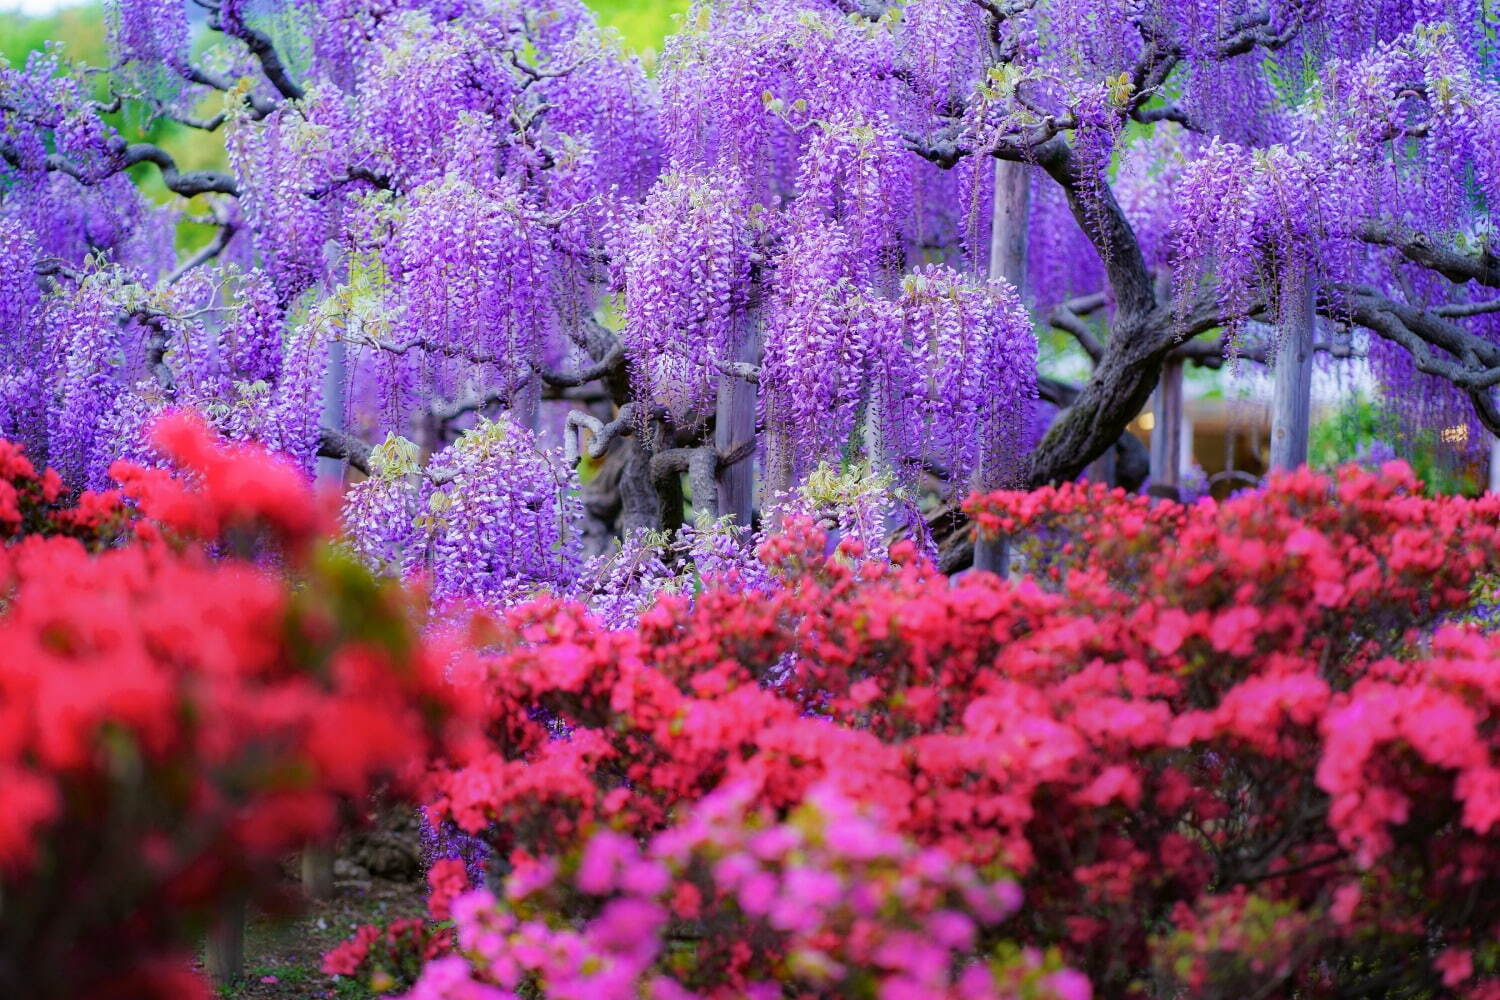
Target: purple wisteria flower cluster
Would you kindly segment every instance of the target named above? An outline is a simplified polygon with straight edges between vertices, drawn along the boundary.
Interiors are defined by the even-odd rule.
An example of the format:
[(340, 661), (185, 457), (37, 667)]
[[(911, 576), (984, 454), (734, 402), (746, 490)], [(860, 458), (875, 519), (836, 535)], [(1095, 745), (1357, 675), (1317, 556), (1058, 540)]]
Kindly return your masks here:
[[(0, 75), (0, 429), (79, 488), (99, 483), (114, 456), (147, 457), (141, 431), (156, 413), (191, 407), (228, 435), (288, 451), (311, 476), (317, 458), (346, 466), (350, 546), (388, 572), (429, 574), (442, 596), (502, 603), (537, 587), (583, 593), (585, 555), (623, 576), (602, 590), (655, 592), (659, 575), (632, 562), (643, 538), (667, 537), (664, 578), (688, 586), (686, 538), (711, 538), (732, 565), (820, 469), (863, 469), (902, 502), (876, 516), (861, 501), (832, 521), (894, 529), (972, 489), (1069, 480), (1120, 441), (1168, 362), (1267, 361), (1277, 347), (1251, 324), (1274, 324), (1294, 297), (1314, 304), (1323, 354), (1368, 362), (1389, 409), (1460, 457), (1477, 457), (1500, 425), (1500, 277), (1488, 208), (1500, 198), (1499, 103), (1489, 16), (1472, 0), (1131, 0), (985, 0), (695, 0), (650, 66), (578, 0), (201, 0), (202, 20), (175, 0), (108, 0), (109, 67), (78, 67), (54, 44)], [(223, 138), (227, 169), (190, 168), (141, 129), (164, 122)], [(1038, 347), (1039, 327), (1068, 336), (1085, 382)], [(167, 197), (146, 197), (131, 178), (145, 173)]]

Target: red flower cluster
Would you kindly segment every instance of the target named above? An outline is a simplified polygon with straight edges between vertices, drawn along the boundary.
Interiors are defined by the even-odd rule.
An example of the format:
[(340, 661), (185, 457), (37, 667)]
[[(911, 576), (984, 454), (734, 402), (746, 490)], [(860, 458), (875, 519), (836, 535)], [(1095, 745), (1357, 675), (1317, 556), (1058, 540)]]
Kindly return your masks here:
[[(1293, 473), (1225, 503), (1182, 506), (1075, 487), (976, 498), (969, 506), (981, 525), (1018, 534), (1035, 574), (1015, 586), (983, 573), (953, 583), (899, 547), (892, 564), (851, 565), (808, 524), (793, 524), (762, 553), (780, 582), (769, 592), (709, 590), (692, 601), (667, 597), (630, 632), (609, 631), (563, 601), (541, 600), (496, 621), (475, 667), (488, 721), (489, 751), (447, 772), (433, 814), (485, 835), (519, 862), (579, 849), (592, 831), (609, 826), (645, 840), (728, 780), (753, 789), (756, 806), (786, 817), (815, 785), (877, 808), (904, 836), (989, 872), (1009, 871), (1025, 891), (1023, 914), (994, 931), (1027, 946), (1056, 947), (1105, 994), (1232, 994), (1251, 975), (1261, 996), (1331, 996), (1369, 989), (1500, 994), (1500, 640), (1444, 623), (1467, 604), (1476, 581), (1500, 568), (1500, 500), (1422, 497), (1404, 466), (1381, 472)], [(680, 941), (673, 959), (723, 968), (734, 934)], [(1243, 934), (1220, 933), (1232, 913), (1254, 915)]]
[(452, 952), (453, 932), (416, 918), (405, 918), (380, 926), (369, 924), (361, 926), (352, 937), (324, 955), (322, 969), (326, 974), (352, 977), (369, 984), (374, 992), (385, 993), (397, 988), (409, 987), (417, 981), (425, 964)]
[(10, 445), (0, 445), (0, 524), (17, 537), (0, 556), (0, 851), (0, 996), (182, 996), (179, 949), (191, 944), (219, 899), (273, 892), (282, 854), (333, 834), (341, 801), (368, 794), (376, 781), (414, 778), (460, 713), (440, 668), (448, 655), (420, 639), (421, 611), (398, 586), (379, 582), (320, 541), (321, 510), (311, 490), (292, 469), (255, 448), (221, 446), (199, 423), (179, 416), (160, 425), (155, 440), (178, 472), (117, 467), (125, 491), (60, 509), (56, 476), (39, 476)]
[(124, 512), (117, 495), (86, 493), (71, 505), (64, 503), (63, 483), (54, 470), (49, 468), (38, 474), (33, 464), (13, 442), (0, 439), (0, 542), (13, 540), (25, 534), (70, 535), (95, 546), (112, 538), (121, 525)]

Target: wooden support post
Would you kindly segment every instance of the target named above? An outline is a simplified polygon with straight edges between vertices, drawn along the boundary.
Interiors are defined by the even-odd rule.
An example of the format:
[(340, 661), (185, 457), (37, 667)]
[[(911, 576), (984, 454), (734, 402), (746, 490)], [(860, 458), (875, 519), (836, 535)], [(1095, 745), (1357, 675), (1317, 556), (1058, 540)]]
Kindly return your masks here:
[(237, 981), (243, 975), (244, 955), (244, 941), (246, 921), (246, 905), (242, 898), (222, 903), (214, 925), (209, 930), (206, 945), (205, 965), (210, 978), (215, 986), (227, 986)]
[[(1024, 298), (1027, 262), (1030, 201), (1030, 164), (995, 160), (988, 275), (992, 280), (1006, 280)], [(1002, 487), (1004, 443), (995, 438), (995, 429), (988, 429), (992, 439), (985, 442), (979, 472), (974, 485), (979, 491), (990, 491)], [(1009, 539), (1002, 537), (975, 539), (973, 568), (1006, 574), (1009, 569)]]
[(330, 845), (316, 844), (308, 844), (303, 851), (301, 859), (301, 878), (305, 894), (311, 899), (322, 900), (330, 898), (333, 894), (334, 868), (334, 851)]
[(1500, 437), (1492, 436), (1490, 444), (1488, 479), (1488, 491), (1492, 493), (1500, 493)]
[[(344, 428), (345, 416), (346, 347), (342, 340), (334, 339), (329, 346), (328, 362), (323, 384), (321, 420), (324, 426), (335, 428)], [(343, 484), (347, 471), (347, 465), (344, 459), (321, 457), (317, 459), (316, 471), (319, 480), (335, 484)]]
[[(725, 455), (741, 445), (754, 439), (757, 403), (756, 384), (724, 372), (718, 378), (714, 443), (719, 455)], [(718, 516), (730, 516), (736, 525), (748, 529), (752, 522), (754, 498), (754, 458), (753, 453), (716, 472)], [(753, 363), (758, 360), (759, 336), (752, 335), (747, 338), (737, 360)]]
[(990, 241), (989, 278), (1007, 280), (1024, 298), (1028, 250), (1028, 226), (1031, 196), (1030, 189), (1030, 164), (996, 159), (994, 166), (994, 192)]
[[(322, 407), (321, 418), (323, 426), (340, 429), (344, 428), (346, 412), (345, 388), (347, 377), (346, 346), (343, 339), (329, 333), (328, 355), (322, 390)], [(347, 269), (342, 259), (342, 249), (336, 240), (328, 239), (323, 246), (325, 273), (320, 283), (320, 291), (324, 297), (331, 297), (339, 285), (347, 276)], [(315, 465), (318, 480), (341, 484), (346, 480), (348, 464), (342, 459), (319, 457)]]
[[(322, 424), (327, 427), (344, 428), (346, 413), (347, 347), (343, 340), (335, 337), (329, 345), (327, 366), (322, 387)], [(304, 888), (310, 898), (321, 899), (332, 895), (332, 853), (326, 848), (308, 845), (301, 858), (301, 871)], [(243, 953), (244, 906), (239, 905), (237, 918), (221, 920), (221, 928), (210, 933), (209, 952), (211, 969), (216, 948), (225, 959), (233, 959), (229, 966), (237, 977)], [(322, 486), (342, 491), (348, 475), (348, 465), (341, 459), (321, 457), (316, 462), (316, 476)], [(324, 247), (331, 273), (335, 273), (338, 248), (331, 243)], [(436, 440), (436, 426), (430, 419), (423, 424)], [(323, 293), (332, 294), (332, 280), (324, 282)], [(240, 940), (231, 942), (226, 935), (239, 934)], [(215, 972), (215, 983), (221, 982)]]
[(1163, 367), (1154, 400), (1153, 419), (1150, 442), (1150, 474), (1154, 495), (1173, 497), (1180, 495), (1182, 481), (1184, 413), (1184, 372), (1182, 361), (1167, 361)]
[(1293, 469), (1306, 463), (1308, 450), (1313, 342), (1315, 319), (1315, 288), (1310, 270), (1303, 266), (1283, 276), (1280, 295), (1271, 426), (1270, 469), (1274, 471)]

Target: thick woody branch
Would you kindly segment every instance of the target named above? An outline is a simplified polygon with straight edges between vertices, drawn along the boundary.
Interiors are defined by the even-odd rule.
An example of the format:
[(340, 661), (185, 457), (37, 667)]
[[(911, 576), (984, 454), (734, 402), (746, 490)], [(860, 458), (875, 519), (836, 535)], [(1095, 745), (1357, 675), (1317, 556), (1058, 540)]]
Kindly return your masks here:
[(1199, 123), (1183, 108), (1174, 104), (1166, 104), (1155, 107), (1138, 107), (1131, 111), (1131, 118), (1145, 124), (1152, 124), (1160, 122), (1172, 122), (1178, 124), (1191, 131), (1206, 132), (1205, 128)]
[[(227, 173), (203, 170), (181, 172), (174, 158), (161, 147), (148, 143), (131, 143), (122, 150), (122, 165), (126, 168), (142, 163), (153, 163), (160, 171), (164, 185), (170, 190), (185, 197), (209, 193), (238, 195), (238, 188), (234, 178)], [(52, 156), (47, 165), (52, 168)]]
[[(483, 410), (489, 407), (508, 403), (514, 394), (511, 389), (493, 389), (482, 392), (470, 392), (454, 400), (435, 403), (429, 409), (430, 416), (440, 424), (447, 424), (465, 415)], [(542, 400), (563, 400), (587, 404), (609, 402), (612, 396), (605, 392), (580, 389), (556, 389), (549, 387), (544, 389), (541, 396)]]
[(361, 343), (389, 353), (403, 355), (416, 349), (469, 361), (476, 364), (503, 364), (504, 358), (488, 352), (478, 351), (457, 345), (443, 344), (421, 337), (416, 337), (400, 342), (389, 341), (365, 334), (361, 334), (351, 337), (352, 342)]
[(1500, 288), (1500, 258), (1487, 250), (1475, 253), (1469, 253), (1438, 244), (1426, 235), (1399, 226), (1373, 222), (1365, 225), (1358, 234), (1360, 239), (1369, 243), (1393, 248), (1409, 260), (1438, 273), (1458, 284), (1474, 281), (1488, 287)]
[[(1341, 301), (1320, 303), (1320, 311), (1337, 319), (1341, 313), (1354, 322), (1405, 348), (1420, 371), (1443, 378), (1473, 396), (1477, 393), (1487, 395), (1489, 390), (1500, 383), (1500, 349), (1485, 339), (1435, 314), (1392, 301), (1372, 290), (1360, 289), (1346, 294)], [(1500, 423), (1490, 429), (1500, 434)], [(1479, 410), (1483, 420), (1487, 406)]]
[(1226, 59), (1245, 54), (1257, 48), (1276, 50), (1290, 42), (1302, 25), (1300, 14), (1294, 10), (1292, 16), (1279, 28), (1272, 24), (1270, 14), (1266, 12), (1248, 16), (1231, 25), (1228, 31), (1220, 37), (1216, 53), (1219, 59)]
[[(504, 365), (506, 359), (494, 353), (476, 350), (460, 345), (439, 343), (424, 337), (415, 337), (399, 343), (365, 335), (352, 338), (357, 342), (389, 353), (404, 354), (417, 349), (478, 364)], [(543, 382), (554, 388), (574, 388), (616, 373), (621, 370), (624, 362), (623, 346), (617, 342), (600, 360), (576, 372), (554, 372), (537, 363), (530, 365)]]
[(365, 442), (343, 431), (325, 426), (320, 429), (318, 456), (342, 461), (366, 475), (370, 475), (370, 459), (372, 448)]
[(381, 190), (394, 190), (394, 183), (390, 177), (366, 167), (352, 166), (342, 175), (334, 178), (316, 188), (304, 191), (305, 196), (313, 200), (319, 200), (347, 185), (362, 182)]
[(1364, 286), (1335, 288), (1343, 298), (1319, 304), (1328, 316), (1336, 317), (1341, 306), (1348, 310), (1352, 320), (1362, 326), (1369, 326), (1366, 320), (1378, 321), (1383, 317), (1394, 318), (1428, 344), (1459, 358), (1471, 357), (1486, 368), (1500, 367), (1500, 347), (1438, 314), (1386, 298), (1377, 290)]
[(225, 33), (243, 41), (260, 64), (267, 79), (283, 97), (292, 100), (301, 100), (305, 95), (305, 90), (292, 80), (270, 37), (264, 33), (235, 19), (235, 24), (221, 28)]
[(1075, 156), (1071, 147), (1057, 138), (1036, 151), (1038, 164), (1063, 188), (1077, 223), (1099, 252), (1112, 290), (1118, 316), (1127, 322), (1146, 316), (1157, 307), (1154, 278), (1146, 263), (1135, 232), (1107, 181)]
[(1066, 404), (1066, 408), (1031, 457), (1030, 482), (1037, 485), (1074, 478), (1095, 458), (1116, 445), (1129, 422), (1142, 410), (1156, 385), (1163, 361), (1176, 346), (1221, 324), (1218, 299), (1209, 289), (1193, 294), (1185, 303), (1167, 303), (1134, 315), (1118, 308), (1108, 341), (1090, 379)]
[(1471, 317), (1473, 316), (1500, 312), (1500, 299), (1486, 301), (1452, 304), (1434, 307), (1430, 310), (1434, 315), (1450, 319)]
[(1080, 387), (1050, 377), (1038, 376), (1037, 381), (1038, 393), (1040, 398), (1060, 408), (1065, 408), (1072, 405), (1081, 391)]
[(1097, 363), (1104, 353), (1104, 345), (1097, 338), (1093, 332), (1079, 314), (1069, 307), (1069, 303), (1063, 303), (1054, 307), (1049, 313), (1047, 319), (1048, 324), (1071, 335), (1090, 358)]
[(670, 486), (673, 479), (686, 471), (688, 476), (694, 507), (712, 517), (717, 516), (717, 487), (715, 476), (719, 463), (719, 454), (711, 445), (688, 448), (675, 448), (660, 452), (652, 456), (650, 467), (652, 479), (660, 493)]
[(756, 450), (756, 440), (741, 441), (728, 449), (717, 453), (717, 470), (721, 471), (739, 463), (753, 456)]
[[(988, 151), (997, 158), (1031, 163), (1042, 168), (1063, 189), (1076, 222), (1095, 247), (1105, 268), (1115, 312), (1107, 341), (1100, 345), (1090, 330), (1081, 342), (1098, 350), (1094, 375), (1032, 455), (1027, 480), (1035, 485), (1072, 479), (1116, 441), (1153, 392), (1165, 354), (1176, 344), (1219, 323), (1218, 300), (1202, 294), (1183, 306), (1159, 304), (1153, 274), (1147, 265), (1138, 238), (1105, 177), (1078, 158), (1061, 135), (1047, 134), (1056, 122), (1035, 135), (1004, 139)], [(908, 138), (909, 148), (941, 165), (950, 165), (972, 152), (952, 137)], [(1070, 333), (1084, 332), (1081, 323), (1071, 323)]]
[(717, 360), (714, 365), (723, 374), (740, 379), (753, 384), (758, 384), (760, 379), (760, 366), (750, 362)]
[[(200, 67), (189, 65), (181, 69), (181, 75), (190, 82), (224, 93), (228, 93), (236, 89), (237, 84), (236, 80), (210, 72)], [(251, 93), (244, 96), (245, 101), (253, 109), (253, 117), (258, 120), (264, 118), (276, 110), (278, 103), (264, 96)]]
[[(623, 405), (614, 419), (606, 423), (582, 410), (571, 410), (567, 415), (564, 432), (564, 446), (566, 459), (570, 465), (577, 465), (584, 453), (594, 459), (600, 458), (616, 438), (633, 432), (638, 407), (634, 402)], [(581, 437), (585, 428), (593, 436), (587, 449), (583, 449)]]
[(174, 284), (193, 270), (216, 258), (227, 246), (238, 230), (238, 226), (221, 207), (215, 206), (214, 214), (218, 222), (218, 229), (210, 242), (178, 265), (165, 280), (165, 284), (170, 285)]
[[(1221, 369), (1231, 358), (1229, 346), (1223, 338), (1212, 340), (1195, 340), (1175, 348), (1168, 356), (1172, 360), (1188, 362), (1198, 367), (1214, 370)], [(1321, 341), (1313, 345), (1314, 352), (1342, 359), (1362, 357), (1347, 343)], [(1268, 352), (1262, 348), (1241, 348), (1233, 353), (1232, 358), (1264, 365), (1269, 364)]]
[(877, 21), (893, 8), (895, 4), (880, 0), (837, 0), (837, 5), (844, 13), (856, 15), (871, 21)]
[(593, 57), (585, 57), (563, 66), (544, 68), (536, 67), (522, 61), (518, 53), (513, 49), (505, 49), (502, 54), (510, 65), (527, 79), (522, 85), (522, 89), (546, 80), (566, 77), (593, 61)]
[(574, 373), (553, 372), (544, 368), (538, 363), (533, 366), (541, 379), (550, 386), (561, 388), (577, 387), (615, 373), (620, 370), (624, 362), (624, 352), (623, 345), (616, 341), (602, 359)]
[(169, 338), (163, 316), (154, 313), (141, 315), (142, 321), (149, 331), (146, 346), (146, 365), (152, 376), (166, 393), (170, 395), (175, 393), (175, 378), (165, 359), (169, 344)]

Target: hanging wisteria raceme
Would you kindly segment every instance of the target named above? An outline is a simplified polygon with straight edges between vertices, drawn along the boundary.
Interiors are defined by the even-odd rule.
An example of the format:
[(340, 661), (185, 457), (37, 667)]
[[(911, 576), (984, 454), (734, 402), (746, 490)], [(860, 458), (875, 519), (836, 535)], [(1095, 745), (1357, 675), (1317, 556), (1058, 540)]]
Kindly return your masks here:
[(228, 136), (229, 160), (243, 188), (241, 200), (256, 249), (284, 301), (289, 301), (324, 278), (328, 262), (324, 244), (338, 236), (338, 200), (349, 180), (352, 153), (350, 116), (342, 95), (332, 89), (314, 89), (300, 102), (285, 106), (260, 121), (251, 116), (234, 124)]
[[(86, 77), (69, 69), (60, 46), (52, 45), (29, 54), (23, 67), (0, 67), (0, 90), (6, 98), (0, 106), (0, 122), (4, 123), (5, 159), (9, 168), (6, 187), (39, 181), (59, 161), (48, 161), (49, 152), (66, 158), (69, 175), (80, 181), (96, 182), (110, 175), (119, 162), (118, 132), (95, 113)], [(24, 199), (6, 206), (12, 210), (26, 208)]]
[[(1308, 160), (1281, 146), (1259, 151), (1216, 142), (1191, 164), (1178, 195), (1184, 204), (1193, 205), (1192, 213), (1179, 216), (1175, 234), (1178, 260), (1200, 264), (1211, 261), (1218, 291), (1234, 332), (1242, 319), (1258, 305), (1254, 297), (1259, 286), (1259, 272), (1269, 267), (1295, 267), (1316, 257), (1320, 235), (1308, 229), (1321, 221)], [(1191, 272), (1178, 278), (1192, 281)]]
[(671, 539), (662, 534), (643, 530), (626, 535), (614, 552), (589, 559), (579, 573), (578, 595), (601, 621), (613, 628), (633, 628), (642, 613), (648, 610), (663, 593), (680, 593), (686, 585), (685, 575), (667, 563)]
[(987, 481), (1004, 482), (1015, 475), (1035, 388), (1036, 344), (1028, 315), (1012, 287), (1003, 282), (975, 283), (946, 267), (921, 267), (905, 279), (899, 303), (907, 349), (918, 359), (909, 391), (916, 397), (900, 408), (907, 417), (899, 438), (885, 442), (897, 460), (926, 460), (945, 468), (957, 482), (979, 474)]
[(274, 286), (265, 272), (253, 271), (243, 275), (238, 285), (239, 301), (231, 319), (226, 322), (219, 334), (218, 343), (224, 365), (232, 380), (273, 383), (280, 379), (282, 360), (282, 331), (287, 317), (276, 299)]
[(746, 310), (750, 297), (752, 235), (740, 210), (743, 199), (732, 183), (692, 173), (666, 175), (648, 194), (638, 222), (623, 239), (621, 271), (627, 297), (626, 319), (621, 337), (643, 397), (665, 408), (678, 423), (687, 423), (712, 402), (718, 363), (735, 361), (738, 348), (750, 331)]
[(790, 226), (801, 233), (818, 233), (820, 219), (841, 221), (851, 243), (860, 281), (878, 287), (883, 273), (898, 273), (905, 262), (905, 248), (900, 241), (903, 223), (910, 215), (912, 162), (889, 124), (878, 126), (850, 119), (818, 123), (799, 163), (796, 210)]
[(760, 406), (767, 433), (768, 467), (786, 470), (781, 477), (786, 486), (821, 457), (839, 454), (858, 431), (858, 416), (867, 391), (866, 366), (871, 353), (869, 339), (880, 328), (866, 322), (855, 277), (862, 266), (842, 225), (834, 222), (820, 232), (809, 228), (790, 234), (776, 263), (776, 279), (765, 317), (760, 382)]
[(794, 191), (799, 152), (818, 123), (843, 118), (890, 121), (900, 105), (889, 25), (849, 16), (838, 4), (784, 0), (732, 0), (722, 3), (700, 0), (685, 18), (684, 31), (668, 39), (662, 58), (662, 130), (669, 161), (674, 166), (704, 165), (741, 178), (746, 195), (761, 202)]
[(459, 22), (435, 23), (426, 11), (408, 11), (381, 25), (375, 49), (361, 78), (359, 111), (361, 136), (368, 144), (370, 167), (406, 191), (439, 178), (457, 154), (476, 155), (480, 150), (466, 149), (475, 137), (471, 130), (460, 128), (460, 118), (472, 114), (504, 114), (515, 97), (516, 85), (503, 70), (501, 51), (486, 51), (482, 39)]
[(478, 187), (456, 168), (440, 179), (412, 191), (383, 255), (395, 303), (391, 304), (390, 335), (379, 340), (399, 352), (419, 347), (439, 358), (457, 359), (467, 369), (486, 368), (490, 385), (517, 390), (532, 378), (532, 366), (540, 361), (552, 314), (551, 248), (547, 233), (534, 220), (535, 213), (512, 186), (498, 181), (488, 189)]
[(146, 338), (137, 324), (121, 325), (114, 301), (110, 272), (98, 272), (85, 277), (71, 295), (54, 298), (48, 304), (47, 326), (53, 335), (52, 383), (46, 385), (48, 400), (45, 449), (47, 460), (67, 481), (95, 485), (94, 445), (102, 424), (116, 405), (119, 383), (131, 381), (131, 355), (140, 355), (131, 349)]
[(368, 478), (350, 488), (345, 497), (341, 517), (349, 545), (370, 567), (388, 575), (401, 577), (421, 568), (427, 552), (428, 522), (422, 521), (419, 457), (415, 445), (391, 434), (386, 441), (371, 451)]
[(46, 344), (42, 300), (33, 269), (37, 248), (33, 234), (14, 220), (0, 218), (0, 424), (5, 436), (30, 448), (40, 447), (44, 440), (48, 409), (39, 383), (44, 374), (38, 363)]
[(912, 88), (925, 97), (926, 111), (940, 114), (964, 106), (971, 96), (974, 83), (985, 75), (992, 55), (989, 25), (982, 8), (969, 0), (912, 0), (901, 10), (901, 29), (895, 39), (897, 57), (902, 70), (910, 75)]
[[(572, 36), (559, 46), (551, 76), (530, 83), (539, 100), (549, 105), (541, 120), (554, 162), (541, 182), (546, 184), (554, 209), (565, 208), (568, 202), (558, 203), (557, 189), (569, 189), (573, 206), (588, 207), (592, 201), (613, 193), (632, 202), (637, 201), (656, 179), (662, 159), (657, 103), (640, 63), (623, 55), (621, 40), (594, 25), (591, 18), (580, 15)], [(582, 72), (562, 72), (569, 67), (583, 67)]]
[(468, 597), (487, 602), (503, 602), (535, 593), (542, 586), (565, 591), (576, 579), (580, 559), (575, 490), (571, 475), (564, 472), (559, 457), (544, 450), (530, 432), (505, 415), (465, 432), (455, 443), (432, 458), (431, 469), (441, 470), (440, 483), (427, 482), (422, 498), (431, 533), (431, 578), (437, 600)]
[(186, 5), (175, 0), (151, 0), (147, 2), (124, 2), (113, 0), (105, 5), (111, 45), (118, 57), (154, 74), (178, 72), (186, 68), (189, 45), (189, 31)]
[(422, 469), (416, 445), (392, 435), (370, 454), (370, 477), (349, 489), (341, 515), (350, 547), (373, 567), (396, 576), (417, 574), (430, 579), (434, 598), (442, 604), (460, 598), (498, 606), (543, 590), (570, 593), (582, 577), (579, 540), (572, 527), (578, 518), (571, 480), (556, 456), (542, 448), (532, 434), (504, 415), (466, 432)]
[[(1331, 62), (1301, 104), (1289, 111), (1287, 140), (1260, 149), (1213, 140), (1186, 167), (1176, 195), (1175, 245), (1179, 282), (1196, 283), (1210, 267), (1232, 332), (1252, 312), (1277, 310), (1276, 294), (1265, 291), (1268, 276), (1309, 266), (1321, 271), (1331, 319), (1380, 327), (1372, 299), (1388, 296), (1395, 308), (1451, 308), (1458, 300), (1475, 298), (1396, 247), (1405, 233), (1453, 233), (1482, 245), (1487, 221), (1475, 209), (1500, 197), (1500, 162), (1487, 138), (1500, 123), (1500, 97), (1484, 84), (1479, 63), (1449, 22), (1431, 22), (1390, 38), (1356, 57)], [(1370, 345), (1369, 354), (1389, 405), (1410, 428), (1442, 428), (1444, 445), (1459, 452), (1480, 453), (1486, 436), (1469, 399), (1399, 338)], [(1468, 326), (1485, 344), (1496, 343), (1485, 308)]]

